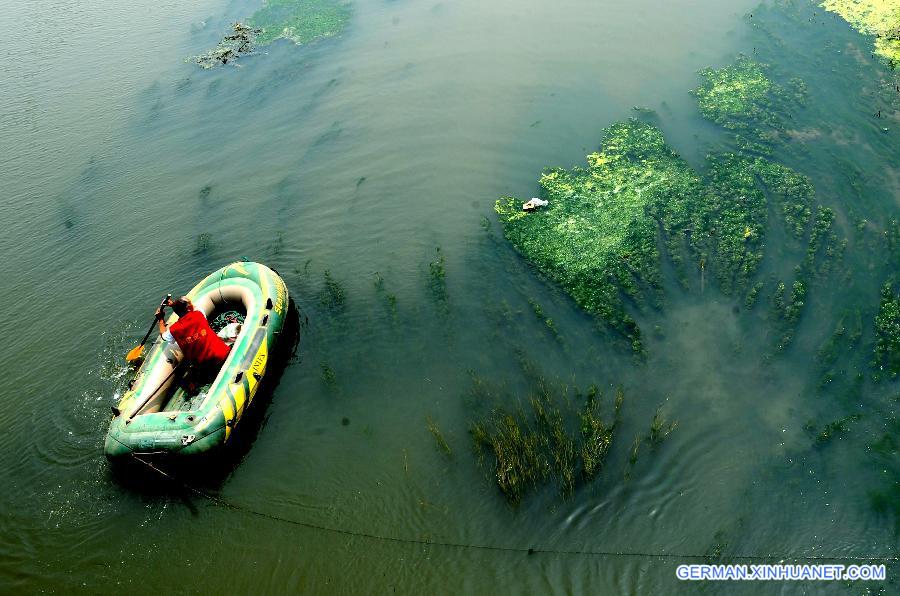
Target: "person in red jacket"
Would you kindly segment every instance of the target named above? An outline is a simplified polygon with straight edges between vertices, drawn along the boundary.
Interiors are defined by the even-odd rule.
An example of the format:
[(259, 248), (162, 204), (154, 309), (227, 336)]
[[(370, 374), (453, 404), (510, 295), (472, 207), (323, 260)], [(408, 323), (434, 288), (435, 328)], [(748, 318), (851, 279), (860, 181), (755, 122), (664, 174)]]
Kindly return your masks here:
[(159, 331), (164, 341), (176, 343), (183, 355), (186, 362), (192, 365), (194, 381), (202, 385), (212, 380), (216, 375), (228, 356), (230, 348), (212, 329), (202, 311), (195, 310), (190, 300), (186, 296), (174, 300), (168, 299), (167, 304), (180, 318), (168, 327), (164, 320), (164, 307), (158, 308)]

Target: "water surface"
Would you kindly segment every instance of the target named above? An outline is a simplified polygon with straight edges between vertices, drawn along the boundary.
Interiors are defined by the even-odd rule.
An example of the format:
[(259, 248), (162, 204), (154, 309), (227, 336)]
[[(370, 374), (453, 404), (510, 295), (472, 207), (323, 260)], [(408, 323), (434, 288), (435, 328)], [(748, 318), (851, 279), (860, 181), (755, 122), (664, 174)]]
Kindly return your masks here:
[[(884, 264), (853, 237), (847, 267), (860, 273), (844, 291), (818, 288), (791, 350), (769, 359), (765, 321), (710, 290), (700, 295), (672, 291), (664, 312), (646, 315), (659, 329), (643, 365), (613, 345), (569, 299), (534, 273), (502, 239), (491, 209), (498, 195), (533, 196), (543, 166), (579, 164), (598, 144), (602, 129), (642, 105), (654, 109), (667, 141), (695, 165), (722, 140), (718, 130), (701, 120), (691, 95), (698, 69), (757, 51), (778, 68), (806, 79), (814, 100), (797, 122), (797, 140), (777, 157), (813, 178), (821, 202), (836, 207), (846, 236), (860, 216), (880, 225), (898, 204), (894, 155), (896, 118), (876, 81), (886, 70), (869, 59), (867, 41), (829, 15), (804, 28), (776, 17), (791, 44), (766, 46), (752, 19), (756, 1), (634, 2), (359, 2), (343, 35), (301, 49), (281, 41), (236, 66), (203, 71), (183, 60), (214, 45), (230, 22), (256, 11), (258, 2), (23, 3), (3, 11), (20, 26), (0, 43), (5, 55), (0, 115), (3, 253), (12, 264), (0, 284), (6, 299), (2, 457), (1, 586), (28, 591), (298, 590), (347, 592), (496, 590), (621, 593), (672, 593), (677, 558), (583, 555), (574, 551), (645, 553), (867, 556), (897, 552), (893, 520), (874, 511), (866, 494), (889, 482), (866, 455), (866, 445), (885, 432), (876, 412), (834, 443), (818, 448), (803, 425), (826, 423), (879, 402), (895, 388), (870, 385), (848, 397), (816, 393), (813, 352), (834, 328), (835, 315), (851, 299), (863, 306), (866, 336), (854, 362), (864, 362)], [(120, 357), (139, 340), (160, 293), (183, 293), (209, 271), (243, 255), (281, 270), (305, 321), (299, 355), (279, 379), (253, 447), (227, 478), (206, 489), (232, 503), (272, 515), (359, 534), (336, 533), (259, 518), (177, 490), (136, 491), (111, 479), (101, 449), (110, 410), (127, 375)], [(465, 401), (474, 375), (522, 392), (522, 354), (548, 376), (573, 385), (625, 389), (623, 424), (603, 475), (564, 500), (552, 486), (536, 490), (518, 507), (509, 506), (472, 450), (467, 427), (478, 410)], [(628, 447), (660, 405), (679, 427), (658, 449), (643, 454), (624, 481)], [(347, 304), (335, 313), (319, 302), (325, 270), (345, 287)], [(447, 299), (435, 301), (427, 272), (439, 249), (445, 260)], [(528, 298), (539, 302), (561, 331), (559, 341), (531, 313)], [(430, 417), (453, 449), (444, 456), (425, 426)], [(425, 541), (509, 547), (510, 551), (428, 546)], [(879, 106), (888, 120), (872, 121)]]

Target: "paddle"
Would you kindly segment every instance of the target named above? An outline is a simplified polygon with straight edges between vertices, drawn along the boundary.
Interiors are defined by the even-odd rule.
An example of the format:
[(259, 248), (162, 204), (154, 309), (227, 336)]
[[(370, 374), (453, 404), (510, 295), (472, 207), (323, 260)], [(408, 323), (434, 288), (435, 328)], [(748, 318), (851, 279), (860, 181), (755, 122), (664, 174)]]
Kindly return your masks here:
[[(144, 345), (155, 327), (157, 326), (157, 319), (155, 317), (154, 320), (140, 344), (131, 350), (126, 356), (126, 361), (131, 363), (137, 360), (141, 357)], [(160, 305), (160, 309), (165, 306), (171, 297), (171, 294), (168, 293)]]

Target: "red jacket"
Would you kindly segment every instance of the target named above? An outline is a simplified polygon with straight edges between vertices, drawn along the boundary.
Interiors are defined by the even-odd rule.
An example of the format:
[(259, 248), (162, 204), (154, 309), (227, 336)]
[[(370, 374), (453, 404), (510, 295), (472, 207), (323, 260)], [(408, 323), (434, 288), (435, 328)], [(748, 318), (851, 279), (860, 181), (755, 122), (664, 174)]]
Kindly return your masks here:
[(228, 356), (230, 349), (216, 334), (210, 326), (204, 314), (198, 310), (193, 310), (183, 316), (176, 322), (170, 326), (169, 330), (187, 360), (198, 365), (213, 365), (220, 367)]

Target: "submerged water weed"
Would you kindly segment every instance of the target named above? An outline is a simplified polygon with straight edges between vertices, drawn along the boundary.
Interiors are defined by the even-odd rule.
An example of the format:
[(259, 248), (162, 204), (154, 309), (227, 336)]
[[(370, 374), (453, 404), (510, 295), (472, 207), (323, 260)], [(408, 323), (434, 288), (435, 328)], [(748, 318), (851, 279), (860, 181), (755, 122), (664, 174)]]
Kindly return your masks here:
[(433, 419), (429, 416), (426, 421), (426, 427), (433, 437), (439, 449), (448, 456), (452, 455), (452, 449), (446, 441), (443, 435)]
[(437, 258), (429, 263), (429, 286), (434, 300), (441, 310), (446, 311), (448, 307), (448, 297), (446, 285), (446, 279), (445, 260), (440, 248), (436, 248)]
[(320, 363), (321, 377), (326, 386), (330, 388), (336, 387), (337, 383), (337, 379), (336, 374), (332, 367), (324, 361)]
[(196, 237), (195, 246), (193, 252), (194, 255), (202, 255), (207, 253), (210, 251), (212, 244), (212, 236), (208, 233), (201, 233)]
[(377, 271), (374, 275), (375, 277), (373, 285), (377, 294), (383, 296), (388, 314), (394, 319), (397, 315), (397, 298), (395, 294), (386, 291), (384, 279), (382, 275)]
[(802, 102), (805, 97), (805, 85), (799, 80), (789, 81), (786, 88), (774, 82), (767, 76), (763, 65), (746, 56), (740, 55), (734, 63), (719, 69), (707, 68), (699, 72), (703, 84), (691, 92), (697, 97), (699, 108), (704, 117), (722, 126), (732, 132), (737, 145), (742, 150), (765, 154), (770, 153), (772, 144), (784, 138), (784, 126), (780, 115), (792, 100)]
[[(893, 519), (895, 535), (900, 535), (900, 484), (897, 480), (900, 476), (900, 443), (896, 437), (900, 437), (900, 422), (894, 410), (886, 417), (884, 431), (882, 436), (869, 444), (867, 450), (874, 462), (875, 469), (879, 470), (884, 476), (883, 488), (872, 490), (868, 494), (870, 502), (875, 511), (882, 515), (889, 516)], [(892, 401), (896, 404), (900, 397), (895, 395)]]
[(557, 341), (561, 340), (559, 332), (552, 318), (546, 317), (542, 307), (533, 299), (529, 298), (528, 301), (537, 319), (543, 323)]
[(319, 296), (319, 301), (320, 305), (332, 311), (337, 311), (344, 308), (346, 301), (346, 293), (343, 287), (337, 280), (332, 277), (329, 270), (324, 270), (324, 285)]
[(809, 432), (813, 434), (815, 438), (815, 444), (820, 446), (829, 442), (834, 438), (848, 432), (851, 423), (858, 421), (862, 417), (861, 414), (855, 413), (831, 422), (827, 424), (819, 431), (814, 422), (810, 421), (803, 427)]
[(657, 410), (652, 420), (648, 436), (648, 440), (651, 446), (658, 446), (677, 426), (677, 421), (670, 421), (666, 420), (662, 413), (662, 405)]
[(862, 34), (874, 36), (874, 53), (887, 60), (892, 64), (900, 62), (900, 4), (895, 0), (823, 0), (820, 5), (825, 9), (839, 15)]
[(643, 444), (645, 437), (639, 433), (633, 440), (629, 453), (629, 457), (623, 477), (626, 482), (631, 479), (631, 472), (637, 461), (642, 443)]
[(876, 380), (885, 379), (895, 379), (900, 371), (900, 286), (895, 282), (888, 282), (883, 287), (881, 293), (881, 300), (878, 313), (875, 319), (875, 339), (873, 367), (875, 371), (873, 375)]
[(834, 331), (818, 350), (816, 354), (817, 360), (827, 369), (834, 365), (838, 359), (843, 349), (857, 347), (862, 335), (862, 313), (858, 307), (841, 313)]

